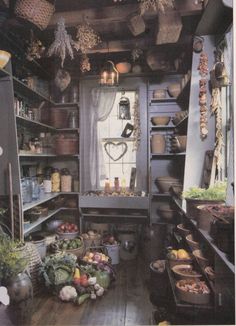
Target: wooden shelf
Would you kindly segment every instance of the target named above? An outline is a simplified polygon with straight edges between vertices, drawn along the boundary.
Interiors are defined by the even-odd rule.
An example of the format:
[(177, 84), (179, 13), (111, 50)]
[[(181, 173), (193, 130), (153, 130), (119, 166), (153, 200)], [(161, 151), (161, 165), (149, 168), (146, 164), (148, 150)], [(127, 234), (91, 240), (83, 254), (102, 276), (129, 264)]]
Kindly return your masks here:
[(164, 98), (162, 99), (151, 99), (150, 101), (150, 105), (156, 104), (159, 103), (175, 103), (177, 102), (177, 98)]
[(57, 129), (51, 126), (40, 122), (35, 120), (28, 119), (28, 118), (17, 115), (16, 116), (17, 122), (18, 122), (23, 125), (27, 127), (34, 126), (32, 127), (37, 127), (43, 129), (47, 129), (47, 130), (49, 129), (53, 131), (57, 131)]
[(172, 130), (177, 126), (171, 125), (167, 125), (157, 126), (153, 126), (152, 124), (151, 128), (153, 131), (160, 130), (164, 130), (162, 129), (169, 130), (167, 129)]
[(165, 197), (163, 198), (169, 197), (170, 198), (171, 197), (170, 193), (164, 193), (152, 192), (152, 195), (150, 196), (155, 197)]
[(70, 107), (75, 107), (79, 108), (79, 102), (72, 102), (62, 103), (58, 103), (54, 102), (54, 106), (59, 107), (68, 107), (72, 108)]
[(13, 76), (12, 75), (14, 87), (14, 92), (18, 94), (18, 95), (29, 99), (32, 103), (36, 103), (40, 102), (45, 101), (51, 104), (53, 104), (53, 103), (49, 98), (42, 94), (34, 90), (29, 87), (24, 83), (15, 77)]
[(71, 157), (75, 158), (79, 158), (80, 155), (78, 154), (71, 154), (63, 155), (49, 154), (43, 153), (39, 154), (35, 153), (19, 153), (19, 157), (21, 158), (25, 157), (26, 158), (43, 158), (58, 157), (62, 157), (71, 158)]
[(175, 289), (175, 282), (176, 282), (173, 276), (169, 265), (167, 261), (166, 263), (166, 267), (173, 295), (175, 304), (177, 309), (182, 311), (185, 312), (187, 311), (185, 310), (193, 311), (196, 313), (204, 311), (209, 311), (214, 309), (212, 308), (214, 308), (212, 303), (209, 304), (199, 305), (187, 303), (184, 302), (179, 299)]
[(173, 157), (178, 156), (184, 156), (187, 154), (184, 152), (180, 153), (171, 153), (155, 154), (151, 154), (151, 159), (166, 157), (171, 156), (175, 156)]
[(202, 238), (209, 246), (212, 249), (214, 253), (218, 255), (218, 256), (224, 263), (229, 269), (233, 274), (235, 271), (235, 266), (228, 260), (227, 255), (223, 252), (215, 245), (213, 240), (207, 232), (198, 228), (195, 220), (193, 220), (187, 216), (186, 212), (181, 206), (181, 200), (175, 196), (172, 196), (173, 200), (177, 206), (181, 211), (183, 215), (184, 217), (185, 215), (186, 220), (191, 223), (191, 224), (197, 232)]
[(40, 197), (40, 199), (33, 201), (30, 203), (23, 204), (23, 212), (24, 212), (30, 209), (34, 208), (34, 207), (44, 203), (59, 196), (61, 194), (59, 193), (51, 193), (49, 194), (44, 194), (44, 195)]
[(38, 226), (40, 225), (47, 220), (59, 212), (60, 212), (61, 208), (57, 209), (49, 212), (49, 214), (45, 217), (39, 217), (35, 222), (28, 224), (30, 225), (24, 226), (24, 236), (25, 236)]

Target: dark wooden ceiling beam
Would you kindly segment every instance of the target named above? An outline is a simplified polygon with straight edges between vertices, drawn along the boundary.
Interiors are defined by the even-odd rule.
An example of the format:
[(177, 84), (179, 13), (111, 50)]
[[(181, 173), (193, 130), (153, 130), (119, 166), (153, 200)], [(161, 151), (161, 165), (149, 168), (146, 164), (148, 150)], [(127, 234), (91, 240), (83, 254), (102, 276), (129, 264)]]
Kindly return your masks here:
[[(82, 10), (74, 11), (57, 12), (53, 15), (48, 27), (49, 28), (54, 28), (60, 16), (65, 18), (66, 26), (75, 26), (81, 23), (86, 19), (90, 23), (93, 25), (100, 24), (111, 24), (115, 22), (126, 22), (128, 16), (134, 13), (139, 11), (139, 4), (129, 4), (125, 5), (116, 5), (105, 7), (99, 8), (94, 8)], [(178, 0), (175, 4), (176, 9), (178, 10), (181, 16), (187, 16), (196, 15), (201, 12), (201, 5), (199, 4), (196, 5), (193, 0)], [(145, 19), (150, 19), (156, 17), (158, 13), (153, 11), (152, 12), (148, 12), (144, 15)]]
[[(88, 54), (101, 53), (107, 53), (131, 51), (135, 48), (139, 48), (144, 50), (149, 49), (150, 49), (150, 44), (154, 44), (153, 39), (152, 39), (148, 37), (145, 37), (141, 38), (136, 38), (125, 40), (112, 41), (106, 42), (102, 42), (98, 47), (89, 50)], [(180, 37), (179, 41), (173, 45), (177, 46), (176, 47), (191, 43), (192, 37), (190, 36), (185, 36), (187, 35)], [(160, 48), (165, 45), (159, 45)]]

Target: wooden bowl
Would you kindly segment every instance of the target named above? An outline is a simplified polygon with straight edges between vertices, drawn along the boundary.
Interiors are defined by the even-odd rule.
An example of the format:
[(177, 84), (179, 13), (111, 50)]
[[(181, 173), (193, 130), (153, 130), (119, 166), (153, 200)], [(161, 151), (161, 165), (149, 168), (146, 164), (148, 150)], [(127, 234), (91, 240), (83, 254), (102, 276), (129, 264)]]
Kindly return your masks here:
[(74, 239), (78, 236), (79, 232), (79, 231), (75, 232), (65, 233), (67, 232), (63, 233), (57, 232), (57, 234), (60, 240), (61, 239)]
[(215, 273), (211, 266), (206, 266), (204, 270), (208, 278), (212, 281), (216, 280), (215, 279)]
[(161, 125), (165, 126), (163, 125), (168, 125), (169, 121), (170, 121), (171, 117), (167, 116), (155, 116), (157, 117), (152, 117), (151, 120), (152, 124), (155, 125), (161, 126)]
[(11, 57), (11, 54), (9, 52), (2, 50), (0, 50), (0, 68), (3, 69), (7, 64)]
[(209, 262), (207, 258), (205, 258), (201, 250), (197, 249), (199, 250), (195, 250), (194, 249), (193, 254), (195, 257), (200, 266), (204, 269), (205, 267), (209, 266)]
[(179, 96), (177, 95), (179, 95), (181, 91), (181, 87), (180, 83), (173, 83), (169, 85), (168, 84), (167, 90), (170, 97), (175, 97), (175, 98)]
[(199, 242), (195, 241), (193, 236), (194, 235), (190, 234), (186, 236), (186, 240), (189, 246), (192, 250), (192, 251), (197, 250), (201, 249), (200, 248)]
[(165, 219), (166, 220), (171, 220), (173, 219), (175, 215), (175, 211), (167, 207), (161, 207), (157, 209), (158, 213), (160, 213), (161, 218)]
[[(199, 273), (195, 271), (197, 273), (193, 274), (190, 272), (194, 270), (192, 265), (190, 264), (179, 264), (181, 265), (176, 265), (172, 267), (172, 270), (175, 275), (176, 278), (179, 279), (198, 279), (202, 277), (202, 274)], [(182, 269), (189, 270), (189, 274), (186, 270), (186, 272), (181, 271)]]
[(185, 291), (180, 287), (182, 283), (183, 284), (192, 285), (196, 283), (198, 283), (198, 281), (193, 279), (184, 279), (186, 280), (181, 280), (176, 282), (176, 292), (180, 300), (185, 302), (193, 304), (200, 305), (208, 304), (210, 301), (210, 291), (208, 287), (209, 293), (197, 293), (193, 292)]
[(181, 236), (182, 235), (184, 237), (185, 237), (192, 232), (183, 225), (185, 224), (178, 224), (177, 227), (177, 229)]

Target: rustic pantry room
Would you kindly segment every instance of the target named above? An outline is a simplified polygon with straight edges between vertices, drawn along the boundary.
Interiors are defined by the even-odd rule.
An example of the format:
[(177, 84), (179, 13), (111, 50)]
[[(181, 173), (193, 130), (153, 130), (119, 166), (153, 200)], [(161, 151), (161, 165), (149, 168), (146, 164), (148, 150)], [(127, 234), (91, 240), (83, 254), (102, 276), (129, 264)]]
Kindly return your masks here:
[(233, 38), (233, 13), (235, 6), (231, 0), (0, 0), (0, 282), (0, 322), (1, 326), (141, 325), (235, 325), (234, 163)]

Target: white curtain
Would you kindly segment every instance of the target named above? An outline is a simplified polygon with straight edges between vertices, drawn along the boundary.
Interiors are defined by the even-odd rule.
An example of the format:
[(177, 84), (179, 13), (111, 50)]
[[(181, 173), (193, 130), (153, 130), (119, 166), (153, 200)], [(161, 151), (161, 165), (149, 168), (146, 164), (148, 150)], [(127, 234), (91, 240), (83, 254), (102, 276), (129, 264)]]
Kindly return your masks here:
[(97, 125), (98, 121), (105, 121), (108, 117), (113, 107), (116, 95), (116, 88), (103, 88), (99, 87), (101, 88), (96, 88), (92, 89), (91, 110), (91, 124), (90, 147), (90, 151), (89, 155), (90, 159), (89, 161), (90, 167), (90, 175), (92, 190), (99, 189), (100, 185), (100, 180), (106, 179), (102, 147), (98, 131)]

